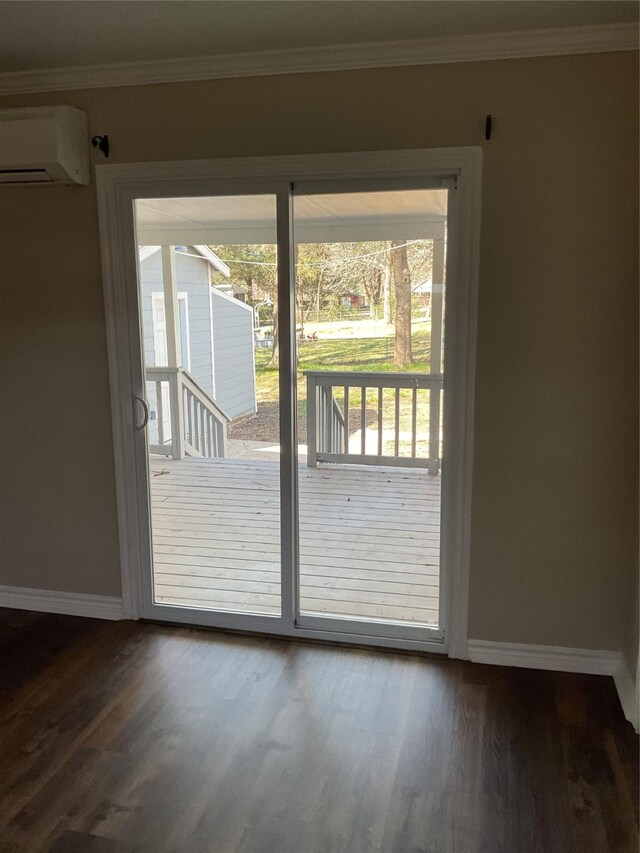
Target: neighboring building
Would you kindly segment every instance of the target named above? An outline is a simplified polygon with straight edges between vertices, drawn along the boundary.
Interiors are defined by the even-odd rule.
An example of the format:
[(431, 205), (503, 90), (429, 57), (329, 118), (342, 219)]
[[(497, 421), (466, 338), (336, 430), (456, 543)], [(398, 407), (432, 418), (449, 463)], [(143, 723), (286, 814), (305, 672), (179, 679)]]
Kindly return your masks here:
[(232, 296), (237, 300), (246, 304), (249, 291), (247, 288), (232, 282), (226, 282), (214, 285), (216, 289), (228, 295)]
[(343, 295), (341, 302), (343, 308), (356, 309), (367, 308), (366, 297), (361, 294), (353, 292), (350, 292)]
[[(253, 337), (253, 311), (251, 307), (210, 284), (212, 270), (228, 274), (227, 268), (207, 246), (180, 246), (175, 251), (176, 275), (180, 320), (180, 363), (201, 387), (232, 419), (256, 412), (256, 394)], [(161, 252), (159, 246), (139, 247), (141, 304), (145, 366), (150, 367), (167, 365), (167, 351)], [(154, 411), (153, 393), (150, 388), (149, 399), (150, 408)]]

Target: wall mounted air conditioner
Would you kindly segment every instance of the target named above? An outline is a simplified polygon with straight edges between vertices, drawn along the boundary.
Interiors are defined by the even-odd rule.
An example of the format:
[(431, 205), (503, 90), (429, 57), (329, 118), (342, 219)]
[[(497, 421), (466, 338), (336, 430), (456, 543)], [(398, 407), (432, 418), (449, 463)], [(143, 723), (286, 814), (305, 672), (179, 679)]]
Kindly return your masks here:
[(54, 183), (75, 184), (88, 184), (90, 179), (90, 166), (87, 116), (84, 112), (68, 106), (0, 109), (0, 184)]

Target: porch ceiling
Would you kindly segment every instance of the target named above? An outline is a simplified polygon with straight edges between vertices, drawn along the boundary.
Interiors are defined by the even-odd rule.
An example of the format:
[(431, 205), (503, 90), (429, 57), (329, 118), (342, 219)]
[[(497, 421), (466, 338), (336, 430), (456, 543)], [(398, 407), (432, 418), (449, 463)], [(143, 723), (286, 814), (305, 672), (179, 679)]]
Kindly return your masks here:
[[(443, 238), (448, 196), (445, 189), (350, 193), (297, 196), (294, 202), (296, 239), (300, 242), (354, 242), (377, 240)], [(276, 242), (274, 197), (269, 195), (245, 196), (146, 199), (135, 202), (139, 245), (255, 244)]]

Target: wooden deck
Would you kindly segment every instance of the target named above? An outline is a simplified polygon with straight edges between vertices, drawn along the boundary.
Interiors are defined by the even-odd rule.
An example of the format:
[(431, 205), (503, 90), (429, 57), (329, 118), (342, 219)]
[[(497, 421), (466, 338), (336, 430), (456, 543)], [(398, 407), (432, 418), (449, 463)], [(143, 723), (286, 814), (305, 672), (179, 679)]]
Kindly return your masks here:
[[(300, 512), (301, 612), (381, 619), (414, 624), (438, 625), (440, 479), (421, 471), (384, 467), (328, 465), (315, 468), (299, 467)], [(186, 459), (178, 462), (152, 456), (150, 461), (156, 601), (160, 603), (277, 615), (280, 607), (279, 472), (278, 462), (241, 459)]]

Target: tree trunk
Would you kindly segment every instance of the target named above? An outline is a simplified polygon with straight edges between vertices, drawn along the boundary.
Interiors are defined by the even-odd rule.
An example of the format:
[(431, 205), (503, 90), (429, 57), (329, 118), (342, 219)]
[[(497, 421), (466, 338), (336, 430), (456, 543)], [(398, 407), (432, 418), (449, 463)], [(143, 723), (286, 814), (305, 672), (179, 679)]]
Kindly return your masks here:
[(390, 254), (391, 260), (391, 268), (396, 300), (394, 363), (396, 367), (402, 368), (412, 363), (411, 320), (411, 280), (407, 257), (406, 241), (392, 241)]
[(279, 369), (279, 345), (278, 322), (278, 304), (277, 293), (274, 293), (273, 308), (273, 343), (272, 356), (266, 367), (270, 368)]
[(383, 282), (383, 319), (386, 325), (390, 325), (392, 322), (391, 305), (391, 262), (389, 253), (387, 253), (387, 259), (385, 268)]

